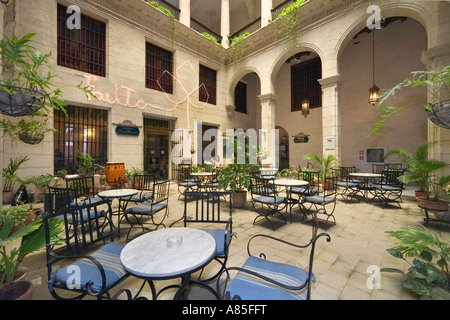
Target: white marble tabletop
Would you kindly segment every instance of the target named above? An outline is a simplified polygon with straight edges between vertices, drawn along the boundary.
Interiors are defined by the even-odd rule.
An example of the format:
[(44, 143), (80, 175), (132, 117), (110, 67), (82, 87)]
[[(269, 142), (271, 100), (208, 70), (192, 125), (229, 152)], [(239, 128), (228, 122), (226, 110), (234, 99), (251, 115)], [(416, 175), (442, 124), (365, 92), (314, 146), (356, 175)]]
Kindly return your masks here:
[(362, 177), (369, 178), (379, 178), (384, 176), (382, 174), (374, 173), (349, 173), (350, 176)]
[(191, 176), (212, 176), (216, 175), (216, 173), (210, 172), (197, 172), (195, 173), (191, 173)]
[(101, 197), (110, 198), (116, 198), (123, 197), (132, 196), (138, 193), (138, 190), (134, 189), (110, 189), (112, 190), (108, 190), (100, 192), (97, 194)]
[(199, 229), (187, 228), (168, 228), (149, 232), (133, 240), (126, 245), (122, 251), (120, 257), (121, 262), (127, 271), (136, 276), (154, 280), (176, 278), (195, 271), (203, 267), (213, 259), (216, 253), (216, 244), (214, 238), (208, 233)]
[(290, 187), (300, 186), (304, 186), (308, 185), (308, 182), (303, 180), (291, 179), (275, 179), (274, 182), (275, 185)]

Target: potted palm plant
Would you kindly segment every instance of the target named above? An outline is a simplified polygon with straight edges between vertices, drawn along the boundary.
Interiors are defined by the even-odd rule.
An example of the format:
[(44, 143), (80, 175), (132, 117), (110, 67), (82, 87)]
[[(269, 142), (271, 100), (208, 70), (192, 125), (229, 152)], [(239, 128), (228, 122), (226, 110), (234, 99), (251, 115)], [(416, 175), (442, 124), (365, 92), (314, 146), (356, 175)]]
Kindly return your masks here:
[[(31, 281), (25, 280), (15, 280), (20, 265), (25, 257), (29, 254), (44, 247), (46, 242), (45, 237), (45, 233), (43, 221), (38, 217), (30, 219), (31, 210), (25, 205), (22, 205), (0, 210), (0, 300), (24, 300), (31, 299), (32, 295), (33, 285)], [(58, 236), (63, 230), (61, 221), (54, 219), (49, 223), (49, 232), (52, 245), (57, 243), (61, 240)]]
[(12, 193), (17, 170), (19, 169), (20, 165), (29, 160), (27, 156), (19, 157), (13, 159), (11, 158), (9, 163), (7, 167), (3, 168), (2, 172), (3, 180), (3, 204), (7, 204), (10, 203)]
[(323, 157), (319, 157), (316, 153), (309, 153), (304, 156), (304, 160), (315, 160), (315, 163), (313, 163), (313, 168), (319, 170), (319, 178), (322, 182), (323, 188), (328, 189), (331, 187), (327, 181), (327, 178), (331, 177), (333, 173), (332, 169), (339, 167), (339, 163), (337, 158), (333, 154), (329, 154)]

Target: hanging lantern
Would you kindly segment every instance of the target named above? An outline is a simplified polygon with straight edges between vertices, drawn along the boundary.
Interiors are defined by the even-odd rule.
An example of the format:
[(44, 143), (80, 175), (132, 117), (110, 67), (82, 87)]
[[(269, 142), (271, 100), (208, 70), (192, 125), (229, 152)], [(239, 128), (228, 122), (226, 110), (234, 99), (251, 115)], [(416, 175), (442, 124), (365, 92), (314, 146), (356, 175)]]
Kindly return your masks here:
[(309, 109), (309, 100), (308, 98), (304, 98), (302, 101), (302, 115), (306, 116), (305, 117), (305, 119), (310, 112)]
[(378, 103), (379, 99), (379, 89), (375, 84), (375, 29), (373, 29), (372, 32), (373, 50), (372, 55), (373, 61), (372, 59), (373, 65), (373, 85), (369, 90), (369, 103), (373, 105), (375, 105)]
[(369, 90), (369, 103), (371, 103), (373, 105), (377, 104), (379, 100), (379, 88), (374, 84)]

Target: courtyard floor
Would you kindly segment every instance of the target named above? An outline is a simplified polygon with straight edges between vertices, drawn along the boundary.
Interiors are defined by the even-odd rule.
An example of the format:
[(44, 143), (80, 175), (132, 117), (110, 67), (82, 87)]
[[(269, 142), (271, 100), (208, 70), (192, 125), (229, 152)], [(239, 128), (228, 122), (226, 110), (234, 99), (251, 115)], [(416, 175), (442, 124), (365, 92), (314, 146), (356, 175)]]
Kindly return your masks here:
[[(369, 266), (407, 268), (407, 264), (385, 252), (394, 245), (394, 239), (387, 235), (386, 231), (399, 229), (405, 226), (423, 226), (425, 213), (417, 206), (412, 189), (405, 189), (401, 209), (396, 206), (389, 206), (383, 209), (381, 205), (376, 202), (369, 204), (364, 201), (344, 201), (339, 198), (334, 215), (336, 219), (336, 225), (321, 222), (319, 232), (327, 232), (331, 237), (331, 243), (322, 238), (317, 243), (313, 271), (317, 280), (312, 289), (312, 300), (407, 300), (418, 299), (410, 292), (401, 288), (403, 276), (396, 274), (381, 273), (381, 285), (379, 289), (372, 289), (367, 284), (369, 278), (374, 275), (373, 271), (368, 271)], [(256, 214), (252, 209), (248, 200), (244, 209), (233, 209), (233, 232), (237, 235), (231, 242), (228, 266), (241, 266), (247, 257), (247, 241), (253, 235), (262, 233), (275, 236), (290, 242), (304, 243), (309, 240), (311, 233), (311, 225), (307, 220), (302, 224), (302, 216), (298, 208), (294, 208), (292, 214), (292, 222), (289, 221), (289, 214), (285, 214), (287, 224), (275, 216), (270, 220), (274, 223), (275, 232), (266, 221), (252, 225)], [(29, 270), (28, 277), (34, 284), (33, 300), (53, 300), (47, 287), (46, 253), (43, 249), (26, 257), (23, 263)], [(263, 248), (268, 259), (293, 264), (305, 268), (308, 262), (309, 250), (304, 252), (285, 249), (278, 246)], [(176, 183), (172, 183), (169, 204), (169, 215), (164, 225), (169, 226), (183, 216), (184, 201), (179, 196)], [(427, 227), (441, 236), (448, 237), (450, 226), (431, 221)], [(131, 276), (121, 284), (120, 288), (129, 288), (135, 294), (143, 281)], [(194, 288), (189, 293), (189, 299), (210, 299), (214, 298), (206, 290)], [(166, 286), (171, 280), (156, 281), (156, 287)], [(169, 291), (160, 299), (171, 299), (174, 293)], [(148, 290), (141, 295), (151, 298)], [(124, 236), (115, 241), (122, 242), (126, 241)], [(180, 221), (173, 226), (183, 226)], [(203, 273), (208, 273), (208, 267)]]

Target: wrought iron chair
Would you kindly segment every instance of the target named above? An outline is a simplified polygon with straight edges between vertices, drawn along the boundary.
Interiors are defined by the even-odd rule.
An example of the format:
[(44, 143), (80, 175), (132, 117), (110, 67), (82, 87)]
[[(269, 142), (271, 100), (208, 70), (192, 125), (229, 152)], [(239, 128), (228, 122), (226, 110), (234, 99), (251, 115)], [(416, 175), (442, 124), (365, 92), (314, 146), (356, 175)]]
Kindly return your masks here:
[[(184, 203), (184, 213), (183, 217), (184, 223), (184, 227), (191, 226), (197, 226), (212, 235), (216, 242), (216, 255), (214, 259), (220, 264), (220, 270), (212, 275), (200, 281), (206, 283), (213, 280), (225, 269), (228, 258), (229, 248), (233, 236), (232, 229), (232, 216), (231, 191), (215, 191), (211, 192), (205, 191), (188, 191)], [(224, 198), (229, 200), (220, 202)]]
[[(241, 267), (229, 267), (223, 272), (227, 274), (225, 282), (219, 277), (217, 283), (217, 288), (220, 298), (239, 300), (311, 300), (311, 283), (317, 281), (313, 272), (313, 262), (316, 243), (319, 238), (324, 237), (330, 243), (331, 237), (326, 233), (321, 233), (317, 235), (318, 224), (315, 212), (312, 230), (312, 238), (307, 244), (303, 245), (294, 244), (268, 235), (260, 234), (254, 236), (248, 241), (247, 248), (249, 257)], [(256, 241), (260, 246), (269, 247), (269, 243), (274, 241), (277, 249), (285, 246), (300, 249), (302, 253), (304, 249), (310, 247), (309, 260), (309, 267), (304, 269), (293, 265), (267, 260), (264, 252), (257, 255), (252, 254), (251, 246), (256, 245)], [(231, 271), (238, 271), (234, 278), (229, 282)], [(222, 289), (223, 283), (228, 284)], [(261, 241), (266, 238), (270, 241)]]
[[(79, 205), (75, 206), (71, 205), (73, 199), (76, 194), (76, 190), (65, 188), (51, 188), (46, 199), (45, 212), (42, 216), (45, 228), (48, 277), (48, 288), (53, 297), (57, 299), (81, 299), (87, 295), (94, 296), (98, 299), (111, 299), (110, 290), (120, 283), (129, 276), (120, 263), (120, 254), (124, 245), (113, 242), (113, 235), (112, 224), (103, 211), (99, 211), (97, 206), (86, 201), (84, 206)], [(63, 239), (56, 245), (50, 241), (54, 235), (50, 234), (50, 225), (53, 219), (61, 220), (64, 227)]]
[[(261, 218), (263, 218), (269, 222), (273, 230), (275, 230), (274, 226), (268, 216), (273, 216), (274, 213), (279, 213), (283, 219), (286, 224), (286, 220), (281, 211), (284, 207), (279, 208), (282, 204), (286, 205), (287, 202), (285, 197), (279, 196), (276, 189), (273, 178), (267, 178), (258, 176), (254, 176), (250, 178), (251, 182), (251, 187), (250, 185), (251, 194), (252, 210), (258, 213), (258, 216), (254, 219), (253, 224), (254, 224)], [(257, 209), (257, 205), (261, 206)]]
[(353, 180), (349, 175), (349, 173), (356, 172), (358, 168), (354, 167), (340, 167), (338, 168), (334, 168), (332, 169), (336, 179), (336, 186), (338, 189), (335, 195), (339, 195), (345, 200), (351, 200), (359, 193), (363, 194), (360, 188), (360, 182)]
[(179, 195), (178, 199), (182, 196), (184, 196), (186, 191), (193, 191), (198, 189), (199, 183), (196, 179), (192, 179), (191, 176), (191, 171), (192, 169), (190, 165), (179, 165), (178, 176), (178, 187)]
[(74, 206), (80, 206), (82, 207), (86, 205), (97, 205), (106, 204), (109, 200), (96, 196), (95, 189), (94, 181), (94, 177), (92, 176), (88, 176), (69, 178), (66, 179), (66, 188), (74, 189), (77, 191), (76, 196), (72, 204)]
[(401, 208), (400, 202), (403, 202), (401, 197), (403, 190), (403, 183), (397, 179), (398, 177), (404, 174), (405, 169), (390, 169), (382, 171), (383, 178), (379, 182), (371, 183), (373, 198), (369, 202), (370, 204), (374, 198), (379, 199), (383, 204), (384, 209), (390, 202), (394, 202)]
[[(128, 232), (127, 239), (128, 239), (131, 232), (135, 225), (139, 225), (143, 231), (148, 231), (155, 230), (162, 226), (166, 227), (163, 223), (168, 214), (168, 201), (170, 189), (170, 180), (166, 180), (162, 181), (154, 181), (151, 201), (141, 203), (126, 209), (125, 214), (125, 219), (132, 225)], [(156, 222), (154, 216), (159, 212), (164, 210), (164, 214), (158, 223)], [(155, 225), (154, 229), (143, 226), (150, 223), (143, 221), (148, 218), (151, 220), (150, 224)]]
[(155, 180), (155, 176), (152, 174), (139, 174), (141, 175), (136, 174), (133, 178), (133, 188), (140, 191), (138, 193), (130, 198), (128, 197), (119, 199), (119, 201), (130, 201), (136, 203), (140, 203), (148, 201), (152, 199), (153, 195), (153, 187)]
[(299, 180), (303, 180), (308, 182), (308, 186), (304, 187), (297, 187), (291, 188), (291, 194), (295, 194), (299, 196), (298, 202), (300, 209), (305, 210), (311, 210), (312, 204), (302, 203), (301, 199), (304, 197), (313, 196), (319, 194), (319, 176), (320, 172), (318, 171), (307, 170), (303, 170), (299, 172), (298, 177)]
[[(301, 203), (300, 208), (304, 214), (303, 221), (309, 213), (311, 208), (316, 211), (321, 207), (325, 210), (317, 212), (327, 216), (325, 223), (331, 218), (333, 219), (333, 223), (336, 224), (334, 213), (336, 206), (336, 192), (335, 177), (327, 177), (324, 181), (320, 181), (319, 186), (319, 194), (315, 195), (303, 197), (300, 201)], [(306, 209), (307, 204), (311, 205), (310, 209)]]

